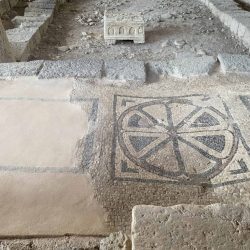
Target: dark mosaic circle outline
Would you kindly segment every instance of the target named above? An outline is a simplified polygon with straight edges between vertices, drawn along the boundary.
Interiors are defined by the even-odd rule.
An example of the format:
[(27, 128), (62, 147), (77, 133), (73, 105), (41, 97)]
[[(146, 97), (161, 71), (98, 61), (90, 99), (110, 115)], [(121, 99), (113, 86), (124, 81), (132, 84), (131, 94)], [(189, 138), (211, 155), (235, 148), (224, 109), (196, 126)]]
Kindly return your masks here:
[[(143, 103), (133, 106), (124, 111), (120, 116), (117, 121), (117, 131), (116, 131), (118, 139), (119, 144), (126, 157), (136, 165), (140, 167), (148, 172), (155, 174), (159, 176), (177, 180), (181, 179), (180, 176), (186, 176), (188, 182), (191, 182), (197, 180), (211, 179), (221, 173), (233, 159), (238, 149), (239, 139), (235, 130), (234, 126), (232, 124), (233, 131), (227, 131), (233, 134), (234, 139), (230, 153), (228, 158), (223, 164), (222, 160), (217, 158), (217, 160), (214, 159), (216, 163), (214, 167), (202, 173), (198, 174), (190, 174), (179, 171), (175, 172), (162, 170), (162, 169), (158, 167), (148, 163), (146, 160), (142, 160), (135, 157), (128, 150), (123, 138), (122, 125), (123, 120), (127, 114), (128, 114), (132, 111), (139, 111), (147, 106), (155, 105), (160, 104), (164, 105), (172, 103), (188, 104), (198, 108), (201, 106), (194, 105), (190, 100), (180, 99), (176, 99), (171, 99), (166, 101), (162, 100), (156, 100)], [(217, 109), (213, 108), (213, 109), (218, 111), (218, 115), (220, 113)], [(224, 121), (225, 119), (222, 117)]]

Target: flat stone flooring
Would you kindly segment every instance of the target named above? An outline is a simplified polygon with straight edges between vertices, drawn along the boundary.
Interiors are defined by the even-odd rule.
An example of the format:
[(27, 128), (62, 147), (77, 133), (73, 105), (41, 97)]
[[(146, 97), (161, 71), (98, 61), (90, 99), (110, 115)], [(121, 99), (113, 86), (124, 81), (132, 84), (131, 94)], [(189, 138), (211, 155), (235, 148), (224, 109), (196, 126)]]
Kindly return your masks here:
[(250, 78), (246, 76), (222, 75), (217, 74), (210, 77), (196, 78), (184, 80), (169, 78), (160, 83), (128, 88), (108, 85), (104, 80), (63, 79), (51, 80), (39, 80), (31, 78), (0, 82), (0, 129), (1, 147), (0, 158), (0, 236), (53, 235), (75, 234), (80, 235), (103, 235), (115, 230), (130, 230), (131, 212), (133, 206), (141, 204), (168, 206), (182, 203), (191, 204), (209, 204), (217, 202), (231, 203), (238, 202), (250, 202), (250, 156), (250, 90), (249, 86)]
[(74, 104), (70, 102), (70, 94), (72, 90), (72, 81), (68, 80), (52, 81), (39, 81), (30, 79), (20, 81), (0, 83), (0, 111), (1, 115), (0, 126), (1, 149), (0, 158), (0, 204), (1, 223), (0, 234), (4, 236), (19, 235), (62, 235), (67, 234), (103, 234), (105, 230), (103, 217), (105, 212), (94, 198), (94, 191), (89, 177), (78, 168), (78, 150), (81, 140), (88, 134), (89, 115), (81, 109), (81, 105), (88, 105), (92, 101), (86, 100)]

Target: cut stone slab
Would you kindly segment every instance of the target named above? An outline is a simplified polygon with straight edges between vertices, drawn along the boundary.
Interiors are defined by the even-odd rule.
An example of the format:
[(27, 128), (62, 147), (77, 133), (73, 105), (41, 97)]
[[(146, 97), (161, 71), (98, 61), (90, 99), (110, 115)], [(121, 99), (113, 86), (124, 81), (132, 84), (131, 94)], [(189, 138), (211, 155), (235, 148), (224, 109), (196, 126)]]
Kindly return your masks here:
[(2, 23), (0, 18), (0, 62), (8, 62), (15, 61), (14, 58), (13, 52), (11, 46), (9, 42), (5, 31), (2, 24)]
[(90, 78), (101, 78), (102, 74), (103, 62), (102, 60), (78, 59), (75, 59), (77, 60), (54, 61), (45, 61), (44, 66), (41, 71), (38, 77), (41, 79), (59, 78), (68, 77)]
[(4, 79), (9, 78), (13, 78), (25, 76), (36, 76), (41, 68), (42, 68), (43, 63), (44, 62), (40, 60), (40, 61), (25, 62), (13, 63), (1, 63), (0, 66), (0, 78)]
[(211, 73), (215, 66), (216, 60), (211, 56), (201, 56), (203, 57), (199, 57), (177, 58), (169, 62), (169, 65), (167, 70), (168, 74), (168, 75), (176, 77), (183, 78), (201, 76), (209, 75)]
[(140, 83), (144, 83), (146, 80), (146, 75), (144, 62), (140, 61), (130, 60), (110, 60), (105, 62), (105, 74), (108, 79), (111, 80), (131, 81)]
[(216, 61), (213, 57), (209, 56), (204, 56), (200, 57), (190, 56), (186, 57), (186, 55), (180, 56), (182, 55), (178, 55), (174, 60), (168, 62), (162, 61), (157, 61), (149, 62), (147, 65), (148, 72), (149, 77), (158, 77), (158, 78), (162, 77), (171, 76), (181, 78), (194, 77), (208, 75), (211, 73), (215, 65)]
[(228, 73), (233, 73), (250, 74), (250, 57), (246, 55), (225, 54), (219, 54), (218, 57), (218, 59), (220, 63), (222, 72), (225, 74)]
[(132, 250), (144, 250), (155, 249), (159, 250), (172, 249), (250, 249), (250, 233), (248, 229), (250, 224), (250, 208), (239, 204), (233, 205), (213, 204), (208, 206), (186, 205), (178, 205), (170, 207), (165, 207), (145, 206), (143, 205), (134, 207), (132, 213)]
[(7, 36), (13, 48), (16, 59), (20, 61), (24, 61), (27, 60), (31, 50), (35, 47), (35, 45), (39, 43), (41, 38), (39, 31), (39, 27), (19, 27), (21, 28), (16, 28), (8, 30), (7, 31)]

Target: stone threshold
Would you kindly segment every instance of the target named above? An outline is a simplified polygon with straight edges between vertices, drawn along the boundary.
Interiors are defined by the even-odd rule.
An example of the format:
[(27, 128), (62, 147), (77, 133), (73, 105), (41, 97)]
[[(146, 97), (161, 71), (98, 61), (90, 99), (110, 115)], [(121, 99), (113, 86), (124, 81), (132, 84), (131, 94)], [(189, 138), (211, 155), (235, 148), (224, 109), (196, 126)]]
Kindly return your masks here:
[(199, 0), (202, 2), (208, 7), (215, 16), (219, 18), (224, 25), (230, 28), (231, 32), (237, 36), (238, 38), (244, 45), (246, 47), (250, 50), (250, 12), (245, 10), (242, 10), (237, 2), (232, 0), (228, 1), (229, 0)]
[(232, 73), (239, 74), (250, 75), (250, 57), (246, 55), (219, 54), (217, 59), (210, 56), (200, 56), (202, 57), (192, 56), (188, 57), (183, 56), (170, 61), (157, 61), (145, 62), (133, 60), (99, 60), (82, 58), (78, 59), (59, 61), (46, 61), (40, 60), (36, 61), (12, 63), (0, 63), (0, 78), (5, 80), (23, 77), (35, 77), (39, 79), (73, 78), (100, 79), (110, 81), (115, 84), (117, 80), (124, 83), (135, 83), (139, 85), (146, 83), (156, 82), (163, 78), (169, 77), (184, 78), (207, 76), (219, 71), (224, 74)]

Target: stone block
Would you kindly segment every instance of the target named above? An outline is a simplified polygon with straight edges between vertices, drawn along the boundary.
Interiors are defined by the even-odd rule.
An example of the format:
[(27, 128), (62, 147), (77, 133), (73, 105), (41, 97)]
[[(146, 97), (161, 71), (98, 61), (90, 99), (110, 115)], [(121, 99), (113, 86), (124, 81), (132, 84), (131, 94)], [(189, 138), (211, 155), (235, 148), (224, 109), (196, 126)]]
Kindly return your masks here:
[(169, 62), (168, 69), (165, 70), (168, 72), (168, 75), (180, 78), (194, 77), (199, 76), (203, 76), (208, 75), (211, 73), (215, 66), (216, 60), (211, 56), (204, 56), (200, 57), (192, 57), (176, 58), (176, 59)]
[(39, 61), (24, 62), (14, 63), (1, 63), (0, 66), (0, 79), (13, 78), (29, 76), (36, 76), (41, 68), (43, 64), (43, 61), (41, 60)]
[(135, 42), (133, 43), (144, 43), (145, 41), (144, 20), (142, 15), (138, 13), (112, 13), (105, 12), (104, 19), (104, 37), (105, 41), (109, 44), (113, 44), (118, 40), (131, 40)]
[(146, 80), (146, 75), (144, 62), (140, 61), (132, 60), (109, 60), (105, 62), (105, 74), (108, 79), (111, 80), (131, 81), (140, 83), (144, 83)]
[(7, 31), (7, 36), (10, 42), (14, 52), (14, 54), (17, 60), (22, 61), (23, 61), (27, 60), (31, 50), (34, 49), (35, 45), (39, 43), (41, 39), (41, 37), (39, 31), (39, 27), (26, 27), (28, 28), (22, 27), (24, 28), (16, 28), (8, 30)]
[(178, 205), (170, 207), (163, 207), (147, 206), (143, 205), (134, 207), (132, 214), (132, 250), (148, 250), (155, 249), (159, 250), (172, 249), (250, 249), (250, 232), (248, 229), (250, 225), (250, 209), (243, 205), (236, 204), (236, 205), (213, 204), (208, 206), (186, 205)]
[(54, 61), (45, 61), (44, 66), (39, 75), (39, 78), (43, 79), (58, 78), (69, 77), (90, 78), (101, 78), (102, 74), (103, 62), (102, 60), (80, 59), (76, 59), (76, 60)]
[(250, 74), (250, 57), (246, 55), (227, 54), (219, 54), (218, 57), (218, 59), (220, 63), (222, 72), (225, 74), (228, 73), (235, 73), (246, 74)]

